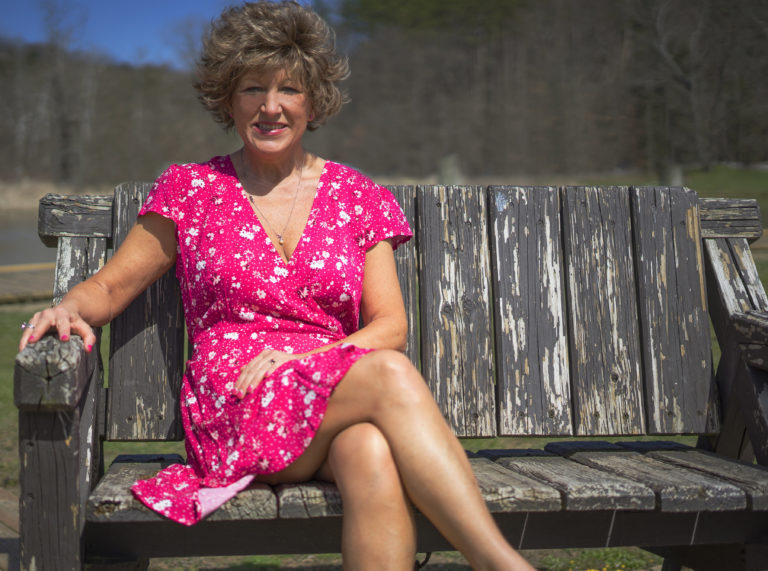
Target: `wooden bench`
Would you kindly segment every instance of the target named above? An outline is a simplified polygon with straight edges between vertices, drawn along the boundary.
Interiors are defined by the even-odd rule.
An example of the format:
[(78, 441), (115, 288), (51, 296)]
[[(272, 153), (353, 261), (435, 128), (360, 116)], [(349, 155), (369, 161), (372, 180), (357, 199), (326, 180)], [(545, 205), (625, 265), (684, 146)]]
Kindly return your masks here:
[[(522, 549), (640, 545), (667, 557), (666, 570), (680, 563), (699, 569), (763, 569), (768, 567), (768, 471), (761, 467), (768, 464), (768, 302), (747, 243), (763, 233), (755, 201), (702, 199), (688, 189), (652, 187), (393, 187), (414, 229), (416, 237), (396, 253), (410, 323), (409, 356), (420, 367), (449, 423), (460, 437), (544, 436), (556, 439), (544, 446), (532, 439), (531, 449), (483, 450), (470, 458), (488, 505), (511, 542)], [(128, 487), (134, 480), (182, 458), (162, 456), (120, 457), (103, 473), (103, 441), (157, 441), (182, 439), (177, 402), (186, 344), (179, 290), (171, 271), (111, 323), (108, 379), (104, 379), (98, 350), (86, 355), (78, 338), (64, 344), (49, 336), (16, 357), (15, 400), (19, 410), (21, 469), (21, 558), (25, 569), (78, 569), (86, 563), (104, 564), (168, 556), (338, 552), (340, 544), (340, 498), (334, 486), (323, 483), (249, 488), (197, 526), (185, 528), (149, 511), (133, 499)], [(59, 248), (54, 292), (57, 298), (102, 266), (109, 250), (121, 244), (149, 188), (147, 183), (118, 186), (114, 198), (46, 196), (40, 204), (39, 231), (44, 241)], [(426, 519), (418, 515), (420, 551), (451, 549)], [(723, 353), (714, 375), (710, 319)], [(669, 441), (669, 435), (699, 435), (697, 448)]]

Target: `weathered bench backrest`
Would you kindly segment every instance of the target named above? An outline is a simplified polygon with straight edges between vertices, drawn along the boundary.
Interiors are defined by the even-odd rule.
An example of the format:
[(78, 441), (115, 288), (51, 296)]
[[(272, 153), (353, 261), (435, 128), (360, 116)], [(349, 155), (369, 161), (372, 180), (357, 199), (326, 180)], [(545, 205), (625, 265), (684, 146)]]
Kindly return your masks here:
[[(413, 227), (416, 237), (397, 251), (400, 280), (410, 321), (409, 356), (420, 366), (449, 422), (460, 436), (711, 433), (718, 431), (704, 271), (702, 234), (712, 248), (744, 243), (761, 232), (755, 201), (718, 202), (700, 200), (688, 189), (651, 188), (455, 187), (392, 187)], [(177, 396), (182, 372), (185, 341), (180, 298), (172, 271), (131, 305), (111, 326), (111, 352), (106, 400), (105, 438), (116, 440), (161, 440), (181, 438)], [(54, 205), (41, 206), (40, 231), (45, 236), (79, 236), (60, 239), (56, 287), (57, 296), (100, 266), (109, 238), (116, 248), (122, 242), (149, 188), (149, 184), (125, 184), (116, 189), (113, 224), (106, 230), (103, 219), (109, 212), (109, 200), (95, 198), (77, 222), (77, 232), (58, 228)], [(766, 295), (757, 281), (755, 296)], [(77, 248), (91, 252), (85, 260)]]

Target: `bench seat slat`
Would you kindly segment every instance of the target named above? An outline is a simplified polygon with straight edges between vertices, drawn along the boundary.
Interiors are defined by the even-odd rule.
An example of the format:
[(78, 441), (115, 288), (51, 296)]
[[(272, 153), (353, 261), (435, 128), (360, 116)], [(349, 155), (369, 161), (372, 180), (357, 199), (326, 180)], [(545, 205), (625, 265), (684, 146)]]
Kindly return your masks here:
[[(130, 488), (135, 481), (152, 475), (181, 458), (157, 460), (149, 455), (143, 462), (141, 457), (136, 457), (131, 461), (123, 461), (119, 458), (114, 462), (90, 496), (87, 503), (87, 521), (98, 523), (144, 521), (148, 522), (167, 521), (164, 517), (151, 510), (134, 498)], [(271, 487), (263, 484), (254, 484), (227, 502), (206, 519), (212, 521), (234, 521), (248, 519), (275, 519), (278, 515), (276, 494)]]
[(748, 464), (724, 458), (701, 450), (690, 449), (688, 450), (662, 450), (649, 452), (648, 455), (661, 461), (700, 471), (732, 483), (745, 492), (749, 501), (749, 507), (754, 511), (768, 511), (768, 470), (753, 464)]
[(617, 445), (607, 446), (603, 449), (598, 449), (591, 443), (563, 443), (548, 443), (546, 450), (565, 455), (571, 460), (602, 471), (630, 479), (649, 487), (655, 492), (659, 509), (664, 512), (719, 511), (745, 510), (747, 506), (745, 493), (739, 488), (727, 482), (696, 471), (665, 463), (648, 455), (628, 450)]
[(631, 229), (629, 196), (626, 188), (567, 187), (563, 191), (564, 215), (564, 249), (567, 276), (568, 324), (575, 431), (578, 435), (641, 434), (645, 431), (641, 367), (641, 353)]
[(563, 505), (560, 492), (555, 488), (542, 482), (508, 469), (499, 464), (492, 462), (489, 458), (477, 457), (469, 460), (485, 501), (491, 512), (524, 511), (559, 511)]
[(491, 187), (488, 191), (492, 233), (492, 257), (494, 281), (494, 313), (496, 336), (498, 410), (500, 435), (572, 435), (571, 397), (563, 297), (561, 242), (560, 205), (558, 190), (553, 187)]
[(502, 466), (529, 477), (546, 483), (560, 490), (563, 497), (563, 503), (565, 511), (615, 510), (619, 509), (640, 510), (654, 510), (655, 500), (653, 492), (650, 488), (629, 479), (609, 474), (553, 454), (541, 453), (523, 456), (514, 451), (506, 455), (503, 451), (499, 454), (491, 454), (495, 461)]
[(342, 505), (340, 493), (334, 484), (320, 481), (310, 481), (305, 483), (280, 485), (276, 487), (276, 492), (278, 504), (279, 517), (283, 519), (305, 519), (323, 517), (342, 516)]

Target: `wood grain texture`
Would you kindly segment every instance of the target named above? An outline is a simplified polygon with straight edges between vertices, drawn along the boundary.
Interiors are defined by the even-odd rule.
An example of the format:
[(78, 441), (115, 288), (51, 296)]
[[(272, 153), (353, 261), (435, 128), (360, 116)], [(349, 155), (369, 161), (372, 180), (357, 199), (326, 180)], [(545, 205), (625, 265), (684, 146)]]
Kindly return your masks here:
[[(167, 521), (164, 517), (149, 509), (136, 499), (130, 490), (131, 485), (138, 480), (155, 474), (157, 471), (181, 460), (176, 454), (165, 457), (154, 455), (146, 455), (123, 459), (116, 459), (89, 498), (87, 506), (87, 521), (96, 523), (145, 522), (156, 522)], [(254, 484), (227, 502), (207, 518), (206, 521), (236, 521), (254, 519), (273, 519), (277, 517), (277, 498), (272, 489), (264, 484)]]
[(724, 331), (729, 316), (737, 312), (745, 312), (753, 309), (749, 294), (744, 284), (731, 252), (728, 240), (720, 238), (707, 240), (704, 241), (705, 258), (707, 265), (708, 293), (710, 300), (710, 308), (713, 312), (713, 316), (722, 320), (723, 325), (715, 324), (716, 333)]
[(768, 371), (768, 313), (760, 311), (749, 311), (744, 313), (738, 312), (732, 316), (732, 324), (735, 340), (739, 345), (741, 354), (751, 366)]
[(702, 252), (698, 221), (698, 199), (695, 193), (686, 189), (672, 189), (664, 187), (638, 187), (631, 192), (639, 301), (648, 432), (653, 434), (702, 433), (706, 431), (711, 389), (709, 385), (713, 381), (711, 367), (711, 351)]
[[(172, 267), (167, 273), (134, 300), (111, 324), (109, 399), (107, 413), (107, 438), (115, 440), (177, 440), (183, 437), (179, 414), (179, 393), (183, 370), (184, 326), (179, 288)], [(115, 192), (115, 215), (114, 246), (118, 248), (131, 228), (150, 188), (148, 184), (126, 185), (117, 188)]]
[(64, 342), (49, 334), (36, 343), (28, 346), (16, 356), (14, 375), (14, 400), (16, 407), (22, 410), (33, 410), (39, 412), (61, 410), (74, 410), (87, 386), (95, 360), (87, 357), (81, 338), (73, 336), (70, 341)]
[(552, 511), (559, 511), (562, 506), (560, 491), (551, 486), (529, 477), (507, 469), (500, 465), (486, 458), (478, 457), (469, 460), (471, 466), (481, 492), (488, 508), (492, 513), (509, 512)]
[(751, 464), (725, 458), (705, 451), (691, 449), (689, 450), (659, 450), (648, 452), (649, 456), (661, 461), (694, 470), (699, 471), (725, 481), (738, 487), (745, 492), (748, 502), (748, 509), (755, 511), (768, 511), (768, 469)]
[(106, 262), (107, 238), (65, 237), (58, 238), (57, 258), (54, 279), (53, 303), (59, 303), (65, 294), (74, 286), (90, 277), (103, 267)]
[(567, 293), (569, 341), (575, 432), (580, 435), (640, 434), (645, 432), (641, 364), (641, 355), (628, 188), (567, 187), (563, 190), (565, 263), (567, 275)]
[(73, 195), (67, 196), (55, 194), (48, 194), (40, 199), (38, 211), (38, 233), (40, 237), (47, 246), (56, 246), (56, 237), (69, 236), (94, 237), (107, 238), (111, 237), (112, 227), (112, 196), (103, 196)]
[(493, 353), (490, 305), (490, 271), (485, 196), (481, 189), (474, 187), (458, 187), (430, 186), (421, 188), (417, 198), (420, 218), (417, 225), (417, 239), (419, 244), (421, 341), (422, 370), (442, 412), (458, 436), (494, 436), (496, 432)]
[(700, 209), (701, 231), (703, 238), (729, 238), (740, 237), (752, 241), (761, 238), (763, 231), (759, 206), (755, 199), (739, 199), (699, 198)]
[(742, 280), (750, 300), (751, 308), (755, 310), (768, 311), (768, 297), (759, 276), (749, 245), (745, 239), (741, 238), (728, 240), (733, 257), (734, 263)]
[(571, 460), (599, 470), (632, 480), (653, 490), (656, 495), (658, 508), (664, 512), (724, 511), (746, 509), (746, 495), (742, 490), (733, 485), (701, 473), (674, 466), (660, 461), (650, 456), (622, 449), (617, 445), (614, 450), (579, 451), (579, 446), (583, 447), (582, 443), (564, 443), (549, 443), (545, 449), (560, 454), (565, 454)]
[(756, 461), (763, 466), (768, 466), (768, 372), (751, 366), (743, 359), (736, 369), (733, 381), (733, 390), (735, 399), (739, 407)]
[[(85, 519), (85, 501), (93, 485), (99, 444), (94, 431), (99, 374), (96, 369), (97, 357), (94, 353), (87, 355), (74, 339), (67, 344), (79, 351), (82, 364), (73, 373), (87, 378), (71, 381), (73, 385), (83, 388), (74, 404), (58, 410), (23, 408), (19, 413), (19, 440), (21, 497), (20, 506), (20, 540), (21, 564), (24, 569), (44, 568), (49, 562), (56, 561), (56, 569), (80, 569), (82, 564), (82, 536)], [(56, 343), (65, 344), (51, 338)]]
[(497, 392), (500, 435), (572, 435), (571, 400), (563, 295), (560, 205), (558, 190), (552, 187), (490, 187), (489, 194), (495, 325), (495, 347), (497, 359)]
[[(417, 253), (416, 235), (406, 243), (399, 246), (395, 253), (398, 277), (408, 320), (408, 338), (405, 353), (416, 366), (420, 368), (419, 312), (418, 301), (418, 282)], [(411, 186), (388, 186), (400, 205), (412, 230), (415, 234), (416, 216), (416, 209), (415, 188)]]
[(529, 477), (546, 483), (560, 490), (563, 500), (563, 509), (567, 511), (611, 510), (652, 510), (655, 504), (653, 491), (646, 486), (627, 478), (621, 477), (577, 463), (555, 455), (537, 455), (535, 456), (518, 456), (500, 457), (495, 461), (504, 467)]
[(342, 516), (342, 505), (340, 493), (335, 485), (331, 483), (318, 481), (311, 481), (306, 483), (281, 485), (276, 488), (276, 492), (279, 509), (279, 518), (284, 519), (303, 519), (336, 516)]

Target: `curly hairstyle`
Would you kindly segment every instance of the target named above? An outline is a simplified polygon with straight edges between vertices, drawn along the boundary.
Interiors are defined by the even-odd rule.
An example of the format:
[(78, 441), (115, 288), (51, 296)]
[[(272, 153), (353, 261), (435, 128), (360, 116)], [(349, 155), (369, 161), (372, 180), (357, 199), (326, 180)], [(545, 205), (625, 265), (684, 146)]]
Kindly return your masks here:
[(198, 99), (227, 130), (235, 125), (229, 114), (229, 101), (241, 78), (250, 71), (265, 71), (284, 70), (300, 81), (310, 98), (314, 115), (307, 128), (313, 131), (335, 114), (348, 99), (338, 84), (350, 74), (347, 59), (337, 54), (335, 47), (335, 34), (328, 24), (316, 13), (292, 0), (273, 2), (263, 0), (225, 9), (217, 20), (213, 21), (203, 41), (203, 48), (197, 67), (198, 82), (194, 86), (200, 92)]

